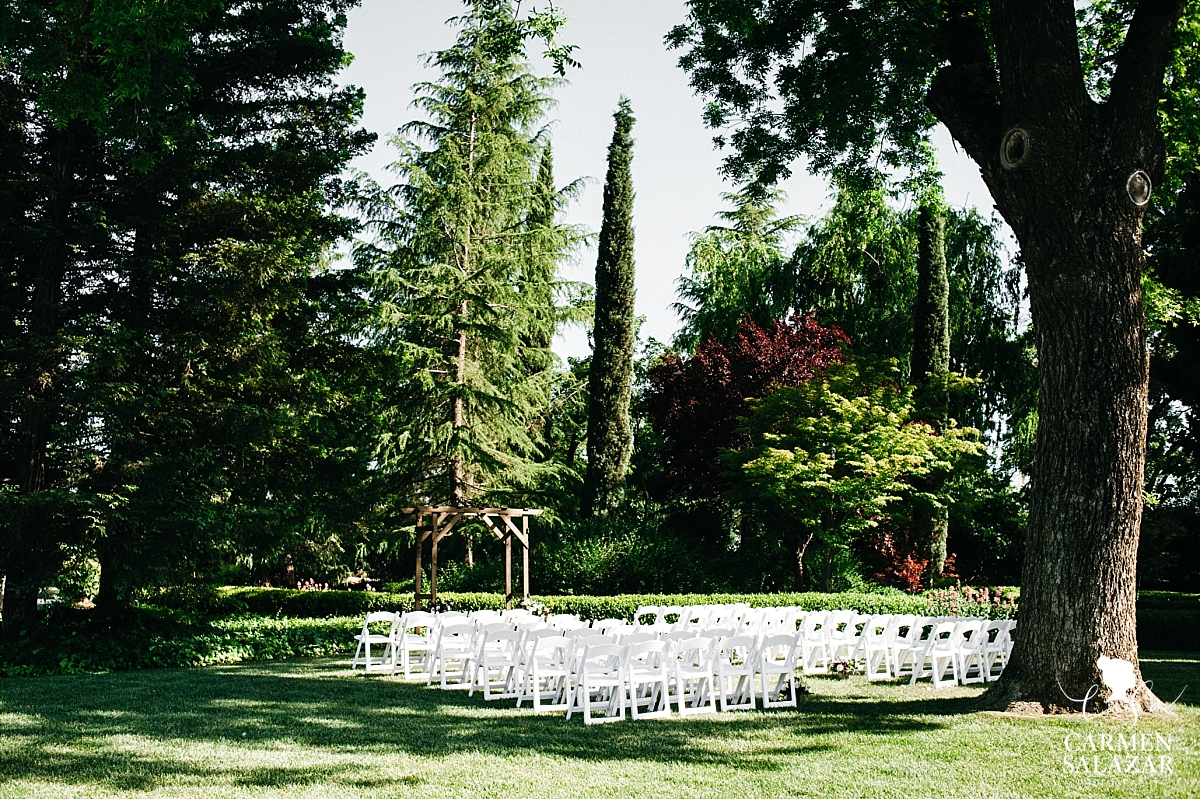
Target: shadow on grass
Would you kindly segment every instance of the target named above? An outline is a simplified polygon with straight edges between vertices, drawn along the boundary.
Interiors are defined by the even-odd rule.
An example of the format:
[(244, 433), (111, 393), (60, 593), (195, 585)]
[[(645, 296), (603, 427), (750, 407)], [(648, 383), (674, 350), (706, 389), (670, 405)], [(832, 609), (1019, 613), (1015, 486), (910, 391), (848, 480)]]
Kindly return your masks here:
[[(295, 661), (280, 663), (0, 681), (0, 783), (24, 778), (71, 784), (102, 784), (119, 790), (150, 790), (165, 782), (182, 780), (227, 781), (246, 786), (279, 787), (321, 783), (372, 788), (373, 776), (357, 767), (336, 765), (258, 768), (251, 762), (255, 751), (288, 748), (309, 750), (303, 761), (312, 764), (315, 750), (333, 754), (355, 752), (431, 758), (462, 753), (505, 757), (524, 752), (585, 761), (634, 760), (713, 765), (743, 770), (778, 770), (781, 757), (835, 750), (852, 744), (838, 735), (893, 735), (946, 728), (936, 717), (964, 712), (967, 699), (943, 697), (893, 702), (878, 697), (816, 694), (804, 697), (798, 710), (739, 713), (584, 727), (577, 717), (566, 723), (561, 714), (539, 715), (513, 709), (511, 699), (488, 703), (459, 691), (445, 692), (382, 677), (348, 677), (342, 661)], [(728, 739), (755, 740), (750, 752), (728, 746)], [(196, 757), (197, 746), (222, 754)], [(421, 777), (402, 778), (417, 786)]]
[(1180, 705), (1200, 706), (1200, 652), (1162, 652), (1146, 651), (1139, 654), (1140, 665), (1144, 679), (1151, 683), (1155, 693), (1159, 698), (1168, 703), (1177, 701)]

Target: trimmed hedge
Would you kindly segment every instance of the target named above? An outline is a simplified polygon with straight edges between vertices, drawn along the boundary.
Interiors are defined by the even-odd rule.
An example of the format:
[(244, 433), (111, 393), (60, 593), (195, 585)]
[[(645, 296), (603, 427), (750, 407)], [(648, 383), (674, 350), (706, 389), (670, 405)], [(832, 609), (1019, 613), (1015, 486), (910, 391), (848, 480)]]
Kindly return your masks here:
[(89, 673), (150, 668), (192, 666), (299, 657), (326, 656), (353, 651), (353, 636), (361, 629), (361, 616), (317, 619), (240, 616), (197, 622), (178, 615), (140, 610), (117, 626), (97, 618), (89, 611), (72, 609), (49, 620), (29, 635), (0, 639), (0, 676)]
[[(407, 611), (413, 608), (413, 595), (376, 592), (340, 591), (305, 591), (271, 588), (226, 587), (215, 591), (172, 589), (148, 600), (149, 604), (211, 617), (239, 614), (301, 618), (320, 618), (361, 615), (376, 610)], [(612, 596), (560, 596), (532, 597), (554, 613), (573, 613), (585, 619), (618, 618), (630, 620), (640, 605), (695, 605), (745, 602), (754, 607), (798, 606), (807, 610), (853, 609), (865, 613), (924, 613), (928, 607), (927, 598), (899, 593), (810, 593), (763, 594), (632, 594)], [(504, 595), (491, 593), (443, 593), (439, 599), (464, 612), (483, 609), (499, 610), (504, 607)]]

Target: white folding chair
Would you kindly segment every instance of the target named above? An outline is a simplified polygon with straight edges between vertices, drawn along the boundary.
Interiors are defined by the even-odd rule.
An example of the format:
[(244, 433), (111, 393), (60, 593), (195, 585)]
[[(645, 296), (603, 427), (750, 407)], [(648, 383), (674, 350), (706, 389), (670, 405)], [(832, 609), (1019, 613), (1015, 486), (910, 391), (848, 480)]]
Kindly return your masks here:
[[(926, 676), (930, 676), (935, 688), (957, 685), (959, 679), (957, 658), (955, 649), (956, 641), (956, 629), (959, 623), (948, 621), (937, 623), (925, 647), (914, 662), (910, 684)], [(951, 675), (947, 679), (947, 671)]]
[[(353, 637), (357, 644), (351, 665), (353, 671), (360, 661), (364, 664), (364, 672), (382, 671), (388, 668), (390, 658), (394, 656), (392, 650), (395, 638), (395, 628), (400, 618), (398, 613), (385, 611), (378, 611), (366, 613), (361, 631)], [(371, 648), (374, 644), (382, 647), (383, 653), (377, 661), (372, 657)], [(386, 626), (386, 632), (376, 632), (371, 629), (372, 624), (378, 629)]]
[(829, 645), (829, 653), (831, 661), (852, 660), (856, 645), (854, 621), (855, 611), (845, 610), (831, 612), (826, 628)]
[(571, 717), (573, 710), (578, 709), (582, 711), (585, 725), (623, 720), (625, 716), (625, 659), (628, 649), (624, 645), (607, 643), (586, 646), (579, 662), (574, 684), (576, 697), (567, 710), (567, 720)]
[(923, 630), (932, 620), (927, 621), (922, 617), (910, 614), (894, 616), (891, 626), (891, 648), (892, 676), (898, 678), (910, 674), (916, 659), (924, 646), (922, 639)]
[[(799, 636), (793, 633), (781, 633), (764, 637), (759, 646), (756, 668), (759, 676), (762, 693), (762, 705), (764, 709), (775, 707), (796, 707), (795, 674)], [(786, 690), (787, 699), (781, 698)]]
[(892, 675), (892, 663), (891, 650), (888, 634), (890, 627), (890, 616), (877, 615), (872, 617), (865, 623), (861, 634), (865, 665), (864, 670), (868, 680), (890, 679)]
[(436, 644), (436, 635), (434, 628), (436, 617), (430, 612), (417, 611), (405, 614), (396, 626), (397, 636), (393, 648), (392, 666), (391, 675), (395, 676), (397, 669), (400, 669), (405, 680), (411, 679), (413, 675), (414, 655), (417, 666), (416, 677), (427, 677), (431, 672), (433, 650)]
[(530, 700), (534, 713), (568, 710), (572, 698), (569, 692), (569, 681), (570, 673), (568, 665), (574, 641), (560, 635), (535, 638), (515, 705), (519, 708), (524, 700)]
[(758, 665), (757, 661), (756, 637), (749, 635), (738, 635), (719, 639), (715, 644), (715, 675), (717, 687), (717, 697), (721, 711), (734, 710), (754, 710), (756, 706), (754, 678)]
[(669, 642), (660, 640), (646, 640), (628, 644), (625, 681), (628, 691), (629, 706), (632, 720), (666, 717), (671, 713), (670, 702), (668, 660)]
[(830, 663), (830, 648), (826, 628), (830, 614), (823, 612), (809, 612), (802, 620), (800, 630), (801, 663), (804, 674), (822, 674), (828, 672)]
[(522, 632), (510, 629), (487, 632), (477, 636), (477, 649), (473, 661), (473, 674), (468, 695), (472, 696), (477, 687), (482, 690), (485, 701), (502, 698), (515, 698), (514, 685), (515, 671), (519, 665), (521, 653), (520, 645), (524, 637)]
[(469, 688), (469, 675), (468, 671), (472, 654), (471, 649), (477, 629), (473, 623), (467, 622), (442, 626), (439, 631), (437, 644), (435, 648), (433, 662), (427, 684), (431, 684), (434, 679), (438, 679), (440, 686), (443, 690)]
[(681, 641), (676, 645), (675, 656), (673, 663), (675, 695), (675, 699), (680, 715), (686, 715), (710, 712), (716, 712), (712, 668), (713, 648), (711, 640), (705, 637), (693, 637)]
[(955, 655), (957, 659), (957, 676), (960, 684), (983, 683), (987, 678), (984, 662), (984, 649), (987, 637), (984, 631), (987, 622), (981, 619), (973, 619), (962, 622), (955, 629)]
[(1015, 623), (1010, 620), (994, 620), (988, 622), (983, 632), (985, 637), (983, 645), (984, 677), (989, 681), (997, 680), (1007, 664), (1012, 644), (1010, 632)]

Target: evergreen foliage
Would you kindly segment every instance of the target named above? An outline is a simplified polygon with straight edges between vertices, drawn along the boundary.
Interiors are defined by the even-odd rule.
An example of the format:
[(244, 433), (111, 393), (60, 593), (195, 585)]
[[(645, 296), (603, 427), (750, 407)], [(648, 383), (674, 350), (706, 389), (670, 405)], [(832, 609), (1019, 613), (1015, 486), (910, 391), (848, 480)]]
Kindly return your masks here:
[(369, 207), (376, 240), (356, 247), (357, 262), (371, 272), (378, 315), (370, 335), (400, 358), (378, 453), (399, 496), (458, 506), (484, 500), (506, 505), (547, 468), (537, 460), (544, 419), (554, 381), (547, 369), (555, 362), (549, 347), (558, 318), (554, 302), (557, 266), (578, 240), (577, 232), (553, 221), (564, 196), (554, 191), (551, 159), (541, 126), (558, 79), (535, 76), (526, 59), (527, 42), (538, 39), (560, 53), (552, 38), (563, 21), (554, 11), (521, 16), (508, 0), (480, 0), (454, 21), (460, 30), (454, 46), (429, 56), (429, 64), (442, 72), (439, 81), (418, 84), (416, 105), (428, 118), (408, 123), (394, 141), (400, 153), (392, 168), (402, 181), (389, 192), (376, 192)]
[(614, 117), (616, 124), (609, 150), (596, 274), (596, 298), (592, 361), (589, 374), (588, 449), (585, 508), (592, 515), (606, 515), (618, 505), (632, 453), (633, 439), (630, 415), (635, 341), (633, 190), (631, 167), (633, 142), (630, 136), (634, 120), (628, 99), (622, 98)]
[(784, 235), (800, 228), (801, 218), (794, 216), (777, 218), (776, 205), (784, 199), (783, 192), (776, 190), (763, 195), (749, 192), (726, 194), (722, 198), (735, 207), (718, 214), (729, 226), (710, 226), (703, 233), (695, 235), (686, 263), (688, 272), (678, 280), (678, 293), (682, 301), (672, 306), (684, 323), (675, 338), (676, 346), (693, 353), (710, 334), (723, 344), (729, 344), (747, 317), (762, 328), (788, 316), (795, 295), (795, 274), (784, 248)]
[[(0, 32), (3, 94), (20, 123), (6, 130), (4, 161), (17, 177), (11, 199), (31, 214), (4, 214), (6, 306), (17, 325), (4, 332), (5, 486), (4, 539), (2, 570), (8, 574), (5, 626), (28, 626), (36, 591), (64, 559), (99, 556), (102, 605), (113, 611), (139, 587), (206, 570), (238, 550), (239, 524), (268, 505), (276, 528), (321, 527), (334, 494), (349, 517), (361, 510), (344, 500), (362, 484), (364, 461), (351, 414), (333, 424), (322, 419), (357, 390), (343, 380), (354, 358), (338, 338), (355, 312), (349, 285), (322, 267), (329, 246), (353, 227), (329, 210), (342, 193), (336, 175), (373, 137), (355, 129), (362, 93), (331, 81), (346, 59), (340, 41), (347, 1), (241, 0), (223, 4), (5, 4)], [(271, 550), (271, 533), (254, 524), (243, 543), (260, 555)], [(279, 458), (290, 464), (285, 475), (263, 468)]]

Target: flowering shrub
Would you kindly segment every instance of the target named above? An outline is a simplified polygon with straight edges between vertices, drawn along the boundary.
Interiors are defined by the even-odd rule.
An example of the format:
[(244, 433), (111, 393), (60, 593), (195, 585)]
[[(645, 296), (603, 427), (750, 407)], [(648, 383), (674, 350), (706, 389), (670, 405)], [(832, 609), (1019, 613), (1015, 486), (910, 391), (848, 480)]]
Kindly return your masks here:
[(926, 593), (926, 615), (935, 616), (977, 617), (989, 619), (1008, 619), (1016, 617), (1018, 606), (1016, 598), (1005, 594), (1002, 589), (997, 589), (952, 586), (945, 588), (932, 590)]
[(523, 597), (518, 604), (518, 608), (528, 610), (533, 614), (541, 617), (544, 619), (551, 615), (550, 609), (542, 603), (529, 597)]

